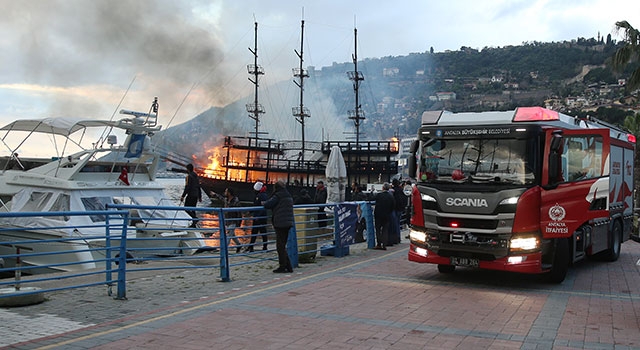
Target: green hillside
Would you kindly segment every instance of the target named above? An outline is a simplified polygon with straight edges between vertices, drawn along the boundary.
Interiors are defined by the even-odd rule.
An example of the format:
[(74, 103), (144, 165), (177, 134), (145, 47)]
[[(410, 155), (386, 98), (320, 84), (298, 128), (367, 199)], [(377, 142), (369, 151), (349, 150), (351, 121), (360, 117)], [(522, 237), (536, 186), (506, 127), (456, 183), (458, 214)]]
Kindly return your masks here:
[[(498, 48), (487, 47), (480, 50), (464, 47), (456, 51), (414, 53), (406, 56), (367, 58), (357, 64), (365, 78), (359, 89), (361, 107), (366, 117), (360, 131), (370, 139), (386, 139), (396, 135), (402, 136), (413, 135), (419, 126), (419, 116), (426, 110), (476, 111), (512, 109), (519, 106), (546, 106), (574, 115), (592, 115), (616, 124), (622, 124), (624, 117), (638, 110), (637, 98), (627, 91), (622, 81), (635, 66), (630, 64), (625, 72), (615, 73), (609, 68), (609, 61), (620, 44), (611, 41), (609, 37), (546, 43), (536, 42)], [(221, 109), (214, 108), (183, 124), (172, 127), (162, 133), (162, 146), (181, 154), (194, 154), (196, 161), (206, 161), (207, 155), (204, 148), (222, 144), (224, 134), (244, 135), (252, 130), (253, 122), (244, 110), (244, 105), (249, 102), (242, 100)], [(353, 70), (353, 63), (348, 62), (320, 68), (309, 67), (310, 83), (305, 89), (305, 104), (322, 96), (323, 103), (331, 104), (331, 113), (344, 120), (344, 131), (349, 132), (352, 124), (347, 118), (348, 112), (355, 109), (354, 89), (346, 73)], [(285, 106), (276, 106), (269, 114), (274, 115), (290, 114), (293, 101)], [(278, 123), (265, 123), (266, 132), (277, 133)], [(314, 122), (319, 123), (328, 118), (324, 115), (316, 116)], [(321, 123), (314, 128), (326, 128)], [(280, 84), (292, 84), (288, 80)]]

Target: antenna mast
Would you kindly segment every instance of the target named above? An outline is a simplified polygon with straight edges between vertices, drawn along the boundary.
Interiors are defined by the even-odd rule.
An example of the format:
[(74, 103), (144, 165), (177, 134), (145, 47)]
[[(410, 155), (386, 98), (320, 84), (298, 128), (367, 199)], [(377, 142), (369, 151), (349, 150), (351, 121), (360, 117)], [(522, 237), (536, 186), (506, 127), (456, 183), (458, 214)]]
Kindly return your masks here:
[(354, 71), (348, 72), (349, 79), (353, 81), (353, 85), (355, 96), (355, 110), (349, 110), (349, 119), (354, 121), (356, 137), (356, 147), (359, 147), (360, 129), (360, 121), (365, 119), (364, 113), (361, 108), (359, 100), (359, 90), (360, 82), (364, 80), (363, 74), (358, 70), (357, 51), (357, 28), (354, 28), (354, 55), (353, 53), (352, 58), (354, 65)]
[(308, 108), (304, 107), (303, 101), (304, 91), (304, 79), (309, 77), (307, 70), (303, 68), (303, 49), (304, 27), (304, 20), (301, 21), (301, 40), (300, 51), (294, 50), (299, 59), (299, 68), (293, 68), (293, 76), (299, 79), (293, 82), (298, 86), (300, 91), (299, 106), (293, 107), (292, 112), (295, 118), (301, 125), (302, 130), (301, 139), (302, 143), (300, 157), (300, 164), (304, 164), (305, 146), (305, 118), (310, 117)]
[(259, 132), (259, 124), (260, 114), (266, 113), (263, 107), (258, 101), (259, 76), (264, 75), (264, 71), (262, 67), (258, 65), (258, 52), (257, 39), (258, 23), (255, 21), (254, 47), (253, 49), (249, 48), (249, 51), (254, 55), (254, 63), (247, 65), (248, 73), (253, 76), (248, 78), (250, 82), (254, 84), (254, 104), (246, 104), (246, 109), (249, 114), (249, 117), (255, 121), (255, 131), (256, 145), (259, 134), (263, 134), (263, 132)]

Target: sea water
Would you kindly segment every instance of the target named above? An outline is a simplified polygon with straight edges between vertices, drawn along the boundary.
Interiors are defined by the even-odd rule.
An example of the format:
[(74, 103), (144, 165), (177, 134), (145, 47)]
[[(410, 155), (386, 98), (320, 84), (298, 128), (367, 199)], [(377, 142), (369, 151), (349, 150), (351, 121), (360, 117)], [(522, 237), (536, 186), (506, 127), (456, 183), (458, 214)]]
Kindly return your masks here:
[(180, 205), (180, 198), (183, 191), (184, 190), (185, 180), (184, 178), (158, 178), (157, 181), (159, 183), (164, 187), (165, 192), (169, 198), (173, 200), (175, 205)]
[[(172, 199), (176, 206), (181, 206), (185, 204), (181, 202), (180, 198), (184, 190), (185, 184), (185, 178), (158, 178), (157, 180), (164, 188), (166, 194), (168, 198)], [(202, 202), (197, 205), (207, 207), (214, 206), (208, 195), (202, 192)]]

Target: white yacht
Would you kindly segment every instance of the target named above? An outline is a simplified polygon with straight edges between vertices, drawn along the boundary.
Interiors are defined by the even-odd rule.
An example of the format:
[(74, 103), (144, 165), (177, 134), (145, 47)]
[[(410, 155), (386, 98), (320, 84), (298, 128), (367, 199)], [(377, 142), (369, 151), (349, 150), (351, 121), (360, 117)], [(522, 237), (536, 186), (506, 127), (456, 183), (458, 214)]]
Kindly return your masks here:
[[(106, 217), (102, 215), (67, 216), (50, 214), (64, 211), (77, 212), (105, 210), (111, 204), (169, 207), (176, 205), (165, 193), (162, 185), (156, 181), (156, 172), (161, 158), (151, 143), (153, 135), (162, 128), (157, 123), (157, 97), (148, 113), (122, 110), (123, 118), (119, 120), (75, 120), (67, 118), (49, 118), (37, 120), (18, 120), (0, 128), (0, 141), (8, 149), (8, 155), (0, 157), (0, 211), (13, 213), (34, 212), (49, 213), (36, 217), (22, 217), (16, 214), (0, 218), (0, 255), (16, 254), (16, 249), (22, 248), (21, 266), (47, 266), (51, 269), (61, 271), (75, 271), (98, 267), (94, 260), (104, 258), (106, 239)], [(131, 217), (127, 224), (127, 257), (155, 255), (191, 254), (206, 246), (201, 233), (189, 228), (192, 219), (182, 210), (166, 210), (154, 208), (147, 210), (130, 210)], [(60, 151), (45, 158), (21, 158), (17, 150), (33, 144), (38, 144), (44, 140), (53, 141), (51, 153)], [(122, 227), (118, 232), (110, 232), (111, 247), (119, 245)], [(117, 133), (123, 134), (126, 139), (123, 145), (118, 145)], [(39, 152), (49, 152), (49, 147), (37, 145)], [(5, 266), (15, 265), (15, 260), (5, 258)], [(98, 140), (87, 147), (83, 147), (87, 139)], [(41, 240), (54, 240), (44, 244)], [(44, 255), (38, 253), (53, 253)]]

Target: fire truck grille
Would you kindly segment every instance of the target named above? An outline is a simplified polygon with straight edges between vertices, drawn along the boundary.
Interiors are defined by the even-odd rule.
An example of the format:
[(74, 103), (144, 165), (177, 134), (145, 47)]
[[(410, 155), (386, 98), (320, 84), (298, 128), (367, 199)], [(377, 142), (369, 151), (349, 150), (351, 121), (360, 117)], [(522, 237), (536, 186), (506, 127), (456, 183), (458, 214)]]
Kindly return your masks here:
[(480, 229), (495, 230), (498, 225), (498, 220), (488, 220), (468, 219), (464, 219), (441, 217), (437, 217), (437, 225), (444, 227), (456, 227), (462, 229)]
[(436, 235), (436, 239), (431, 238), (429, 245), (438, 255), (446, 257), (455, 256), (475, 258), (482, 260), (493, 260), (508, 255), (508, 243), (509, 237), (506, 235), (495, 235), (481, 234), (466, 232), (441, 232)]

